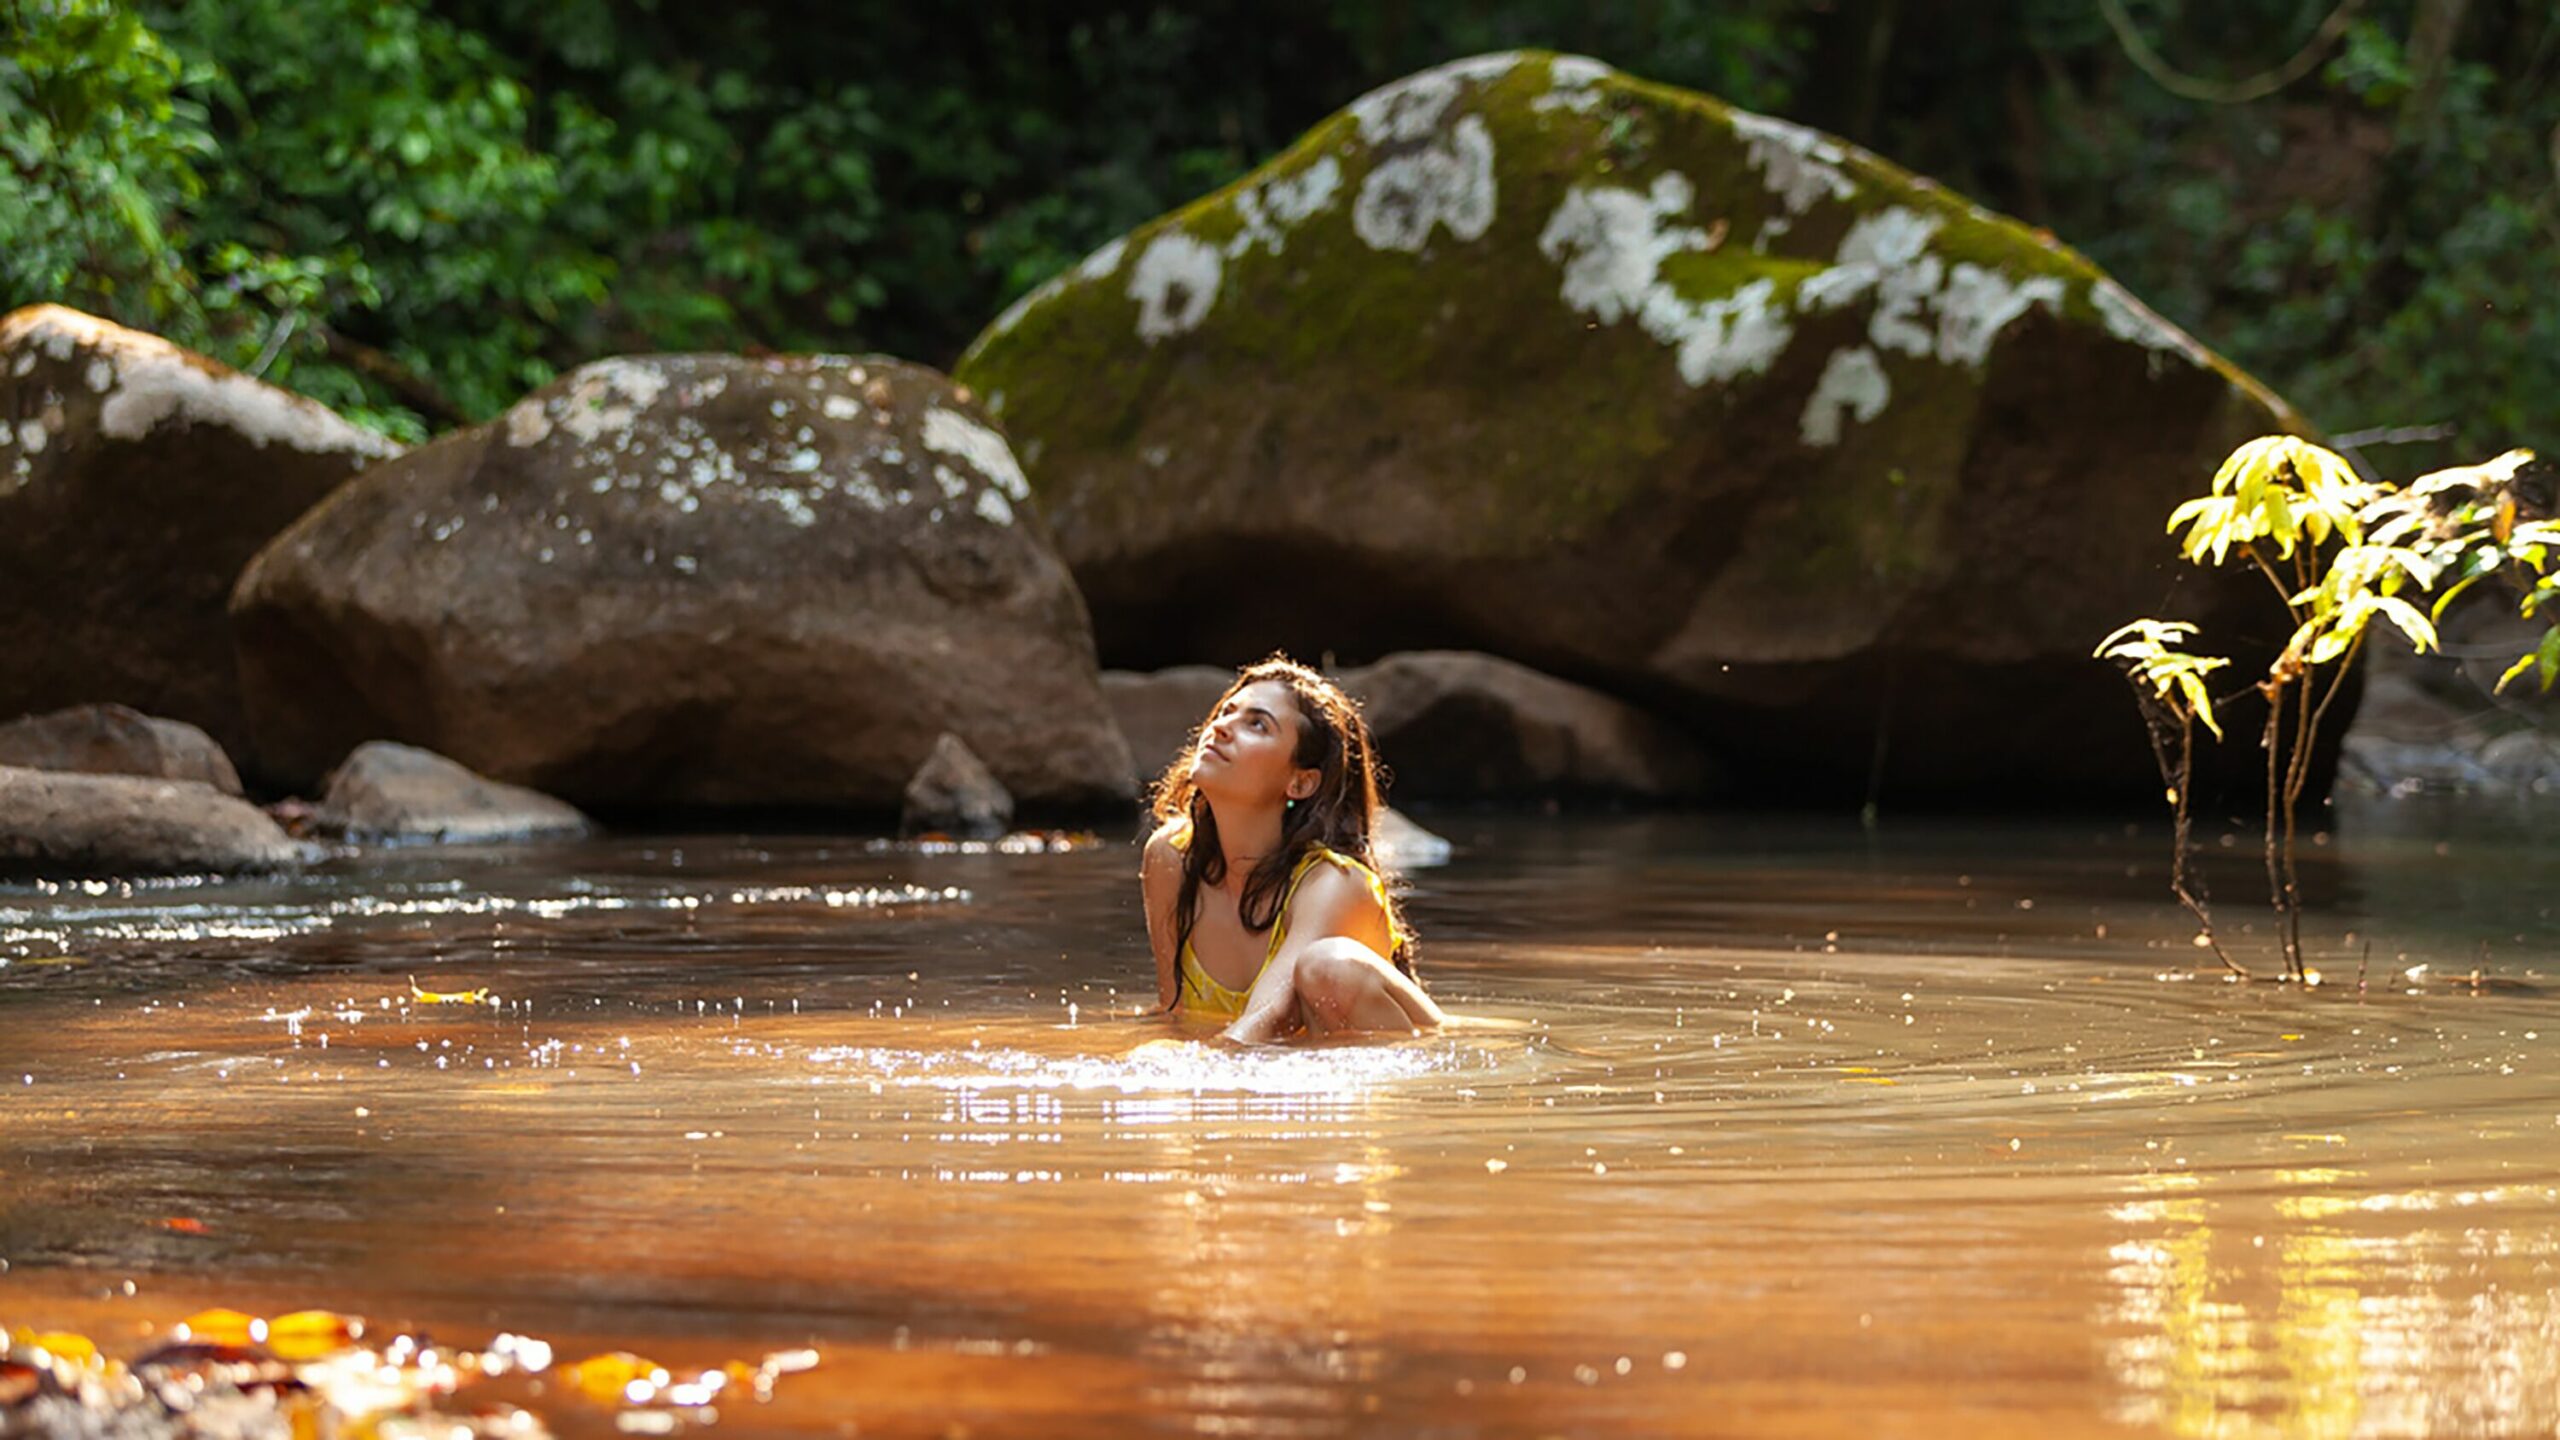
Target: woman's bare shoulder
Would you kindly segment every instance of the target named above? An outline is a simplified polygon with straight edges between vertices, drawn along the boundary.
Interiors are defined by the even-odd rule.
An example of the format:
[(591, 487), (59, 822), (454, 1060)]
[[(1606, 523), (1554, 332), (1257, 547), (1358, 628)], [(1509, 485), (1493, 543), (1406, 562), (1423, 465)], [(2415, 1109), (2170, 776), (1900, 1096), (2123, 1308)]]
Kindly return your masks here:
[(1382, 931), (1388, 928), (1388, 915), (1377, 888), (1374, 873), (1353, 859), (1328, 851), (1326, 855), (1336, 863), (1313, 864), (1297, 885), (1290, 899), (1292, 929), (1309, 922), (1321, 924), (1331, 933), (1361, 934), (1373, 928)]
[(1152, 873), (1161, 869), (1178, 868), (1178, 857), (1187, 847), (1190, 836), (1190, 823), (1187, 818), (1178, 816), (1157, 826), (1144, 843), (1142, 858), (1142, 872)]

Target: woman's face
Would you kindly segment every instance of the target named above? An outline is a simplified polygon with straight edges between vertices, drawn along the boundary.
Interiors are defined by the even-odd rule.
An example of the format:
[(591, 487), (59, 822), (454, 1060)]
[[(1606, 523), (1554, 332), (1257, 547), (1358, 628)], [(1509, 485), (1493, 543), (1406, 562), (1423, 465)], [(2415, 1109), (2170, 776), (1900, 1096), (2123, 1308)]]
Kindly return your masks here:
[(1284, 682), (1274, 680), (1251, 683), (1228, 696), (1203, 729), (1193, 758), (1192, 781), (1209, 796), (1272, 804), (1312, 791), (1319, 771), (1294, 764), (1303, 720), (1293, 690)]

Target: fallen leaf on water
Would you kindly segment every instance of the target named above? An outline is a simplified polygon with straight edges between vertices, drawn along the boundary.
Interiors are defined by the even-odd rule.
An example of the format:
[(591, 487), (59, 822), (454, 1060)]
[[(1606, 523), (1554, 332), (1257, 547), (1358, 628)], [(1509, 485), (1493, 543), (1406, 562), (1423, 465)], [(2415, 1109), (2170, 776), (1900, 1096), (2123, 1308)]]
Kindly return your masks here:
[[(595, 1355), (565, 1368), (559, 1373), (570, 1388), (596, 1404), (611, 1406), (629, 1401), (645, 1402), (673, 1378), (665, 1368), (648, 1359), (624, 1350)], [(640, 1393), (634, 1394), (635, 1381), (640, 1385)]]
[(364, 1335), (364, 1323), (361, 1318), (317, 1309), (294, 1312), (275, 1318), (267, 1323), (267, 1346), (276, 1356), (289, 1361), (317, 1360), (350, 1346)]
[(164, 1217), (159, 1223), (161, 1227), (175, 1233), (191, 1235), (205, 1235), (210, 1233), (210, 1228), (205, 1221), (191, 1217)]
[(417, 984), (413, 976), (409, 980), (412, 1002), (422, 1004), (465, 1004), (474, 1005), (494, 1003), (489, 991), (484, 987), (465, 991), (443, 992), (423, 990)]
[(55, 1362), (77, 1368), (89, 1368), (99, 1363), (99, 1352), (94, 1342), (87, 1337), (71, 1332), (38, 1332), (23, 1327), (9, 1331), (12, 1354), (22, 1360), (28, 1358), (19, 1352), (30, 1349), (41, 1351)]
[(215, 1345), (244, 1346), (264, 1342), (266, 1325), (259, 1318), (231, 1309), (216, 1308), (199, 1312), (186, 1318), (172, 1332), (179, 1341)]

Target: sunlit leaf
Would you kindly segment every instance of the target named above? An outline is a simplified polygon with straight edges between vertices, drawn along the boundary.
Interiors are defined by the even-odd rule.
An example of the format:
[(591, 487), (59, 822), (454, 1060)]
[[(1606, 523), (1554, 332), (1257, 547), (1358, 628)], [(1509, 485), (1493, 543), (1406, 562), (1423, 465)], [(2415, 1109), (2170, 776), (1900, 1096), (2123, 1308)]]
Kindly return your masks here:
[(319, 1359), (352, 1346), (364, 1334), (364, 1323), (360, 1318), (317, 1309), (287, 1313), (268, 1322), (266, 1343), (271, 1352), (282, 1359), (295, 1362)]
[(181, 1321), (176, 1333), (181, 1339), (214, 1345), (247, 1346), (264, 1342), (265, 1322), (257, 1317), (227, 1308), (216, 1308), (199, 1312)]
[(2486, 572), (2479, 572), (2465, 576), (2439, 594), (2430, 609), (2430, 619), (2440, 621), (2445, 611), (2455, 599), (2478, 582)]
[(486, 987), (464, 991), (444, 992), (423, 990), (411, 976), (409, 982), (412, 1002), (420, 1004), (461, 1004), (474, 1005), (495, 1003)]
[(2538, 652), (2526, 654), (2518, 659), (2503, 672), (2493, 688), (2493, 693), (2502, 693), (2507, 685), (2530, 669), (2536, 666), (2539, 657)]
[(95, 1342), (83, 1335), (60, 1331), (40, 1332), (25, 1328), (14, 1328), (9, 1333), (12, 1357), (27, 1361), (26, 1350), (39, 1350), (59, 1364), (82, 1369), (94, 1367), (100, 1363), (100, 1355)]
[(2437, 648), (2438, 640), (2436, 629), (2427, 616), (2406, 601), (2390, 596), (2376, 596), (2374, 602), (2380, 612), (2408, 637), (2417, 650), (2423, 652)]
[(576, 1393), (601, 1406), (644, 1402), (671, 1382), (670, 1371), (655, 1362), (624, 1350), (596, 1355), (561, 1369), (560, 1378)]

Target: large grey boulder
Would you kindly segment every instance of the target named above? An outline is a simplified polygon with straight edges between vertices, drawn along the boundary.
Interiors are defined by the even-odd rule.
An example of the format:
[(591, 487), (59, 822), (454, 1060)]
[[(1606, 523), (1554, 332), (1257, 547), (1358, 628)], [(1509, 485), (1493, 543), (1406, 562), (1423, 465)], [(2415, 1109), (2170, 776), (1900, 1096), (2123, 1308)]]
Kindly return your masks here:
[(0, 724), (0, 765), (63, 772), (136, 775), (201, 783), (234, 797), (244, 794), (236, 770), (226, 753), (202, 729), (184, 722), (147, 716), (120, 704), (78, 705)]
[(1631, 704), (1495, 656), (1469, 652), (1429, 651), (1398, 654), (1338, 673), (1337, 683), (1361, 703), (1379, 754), (1390, 770), (1397, 800), (1511, 800), (1558, 797), (1678, 801), (1703, 799), (1713, 791), (1715, 771), (1707, 756), (1676, 728)]
[(471, 842), (583, 835), (594, 828), (588, 817), (571, 805), (529, 789), (492, 781), (445, 757), (397, 742), (377, 741), (360, 746), (329, 775), (313, 818), (318, 827), (360, 842)]
[[(1103, 661), (1135, 669), (1278, 649), (1368, 657), (1428, 647), (1483, 650), (1674, 713), (1745, 781), (1800, 798), (1951, 798), (2079, 805), (2100, 794), (2156, 796), (2160, 780), (2121, 678), (2088, 656), (2099, 637), (2141, 614), (2199, 620), (2214, 637), (2269, 635), (2261, 580), (2178, 565), (2160, 526), (2238, 442), (2305, 423), (2274, 394), (2149, 311), (2080, 253), (1836, 138), (1569, 56), (1478, 56), (1406, 78), (1358, 100), (1237, 183), (1119, 238), (997, 319), (958, 364), (1014, 439), (1093, 613)], [(2233, 745), (2202, 757), (2251, 783), (2252, 758)]]
[(444, 437), (349, 484), (271, 544), (246, 570), (232, 604), (260, 771), (301, 784), (362, 740), (385, 737), (426, 746), (488, 776), (594, 806), (659, 804), (894, 809), (939, 734), (957, 734), (1023, 802), (1064, 806), (1127, 799), (1129, 759), (1099, 695), (1087, 615), (1003, 439), (941, 374), (887, 358), (699, 356), (601, 360), (528, 397), (498, 421)]
[[(1627, 702), (1493, 655), (1470, 652), (1428, 651), (1392, 654), (1373, 664), (1336, 671), (1331, 678), (1360, 703), (1397, 801), (1591, 798), (1683, 801), (1704, 799), (1716, 791), (1717, 770), (1703, 751), (1673, 725)], [(1105, 671), (1101, 685), (1143, 777), (1152, 779), (1176, 758), (1236, 673), (1217, 666), (1185, 665), (1152, 672)]]
[(45, 875), (139, 875), (276, 870), (300, 866), (309, 853), (256, 807), (200, 783), (129, 776), (62, 773), (0, 765), (0, 872)]
[(63, 307), (39, 304), (0, 317), (0, 656), (0, 716), (42, 711), (85, 702), (115, 702), (199, 726), (236, 754), (247, 739), (225, 608), (230, 589), (248, 558), (324, 495), (398, 448), (325, 408), (154, 337)]

